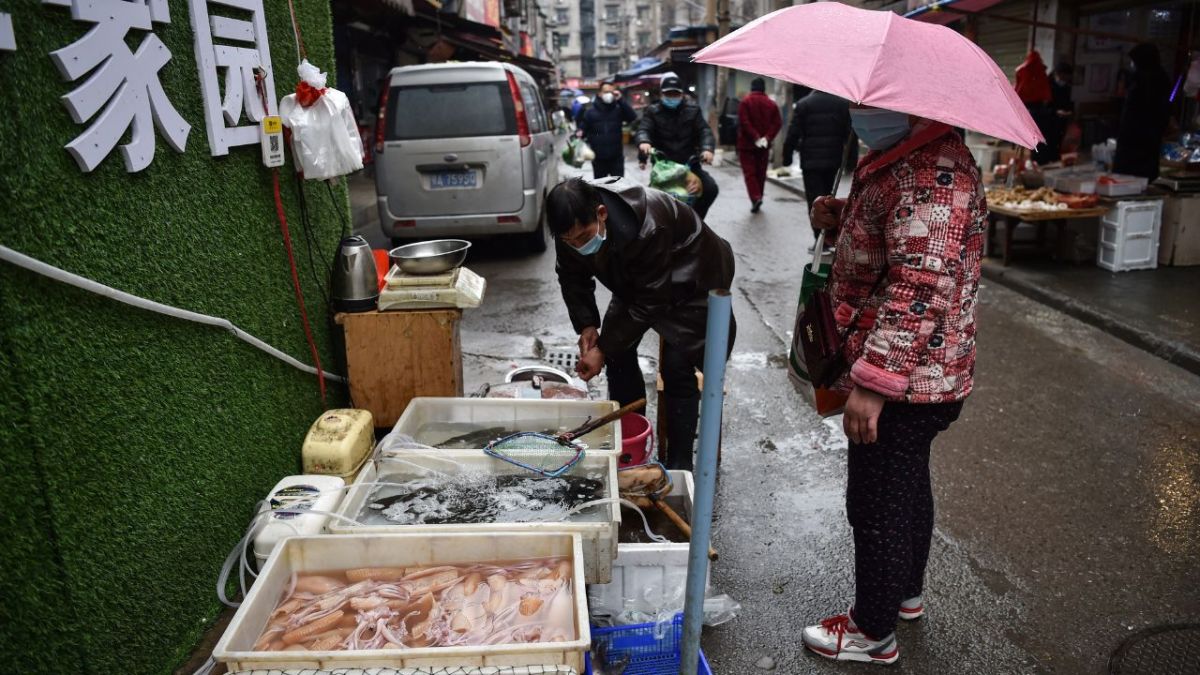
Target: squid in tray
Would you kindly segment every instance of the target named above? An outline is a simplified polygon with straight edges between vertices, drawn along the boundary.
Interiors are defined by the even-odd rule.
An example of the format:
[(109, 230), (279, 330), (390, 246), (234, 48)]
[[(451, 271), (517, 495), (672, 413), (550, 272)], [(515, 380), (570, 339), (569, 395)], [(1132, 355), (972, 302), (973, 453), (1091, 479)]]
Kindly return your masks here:
[(325, 651), (391, 649), (570, 641), (576, 639), (572, 562), (562, 558), (544, 558), (508, 563), (482, 563), (428, 567), (390, 567), (358, 568), (335, 572), (295, 574), (254, 647), (255, 651)]

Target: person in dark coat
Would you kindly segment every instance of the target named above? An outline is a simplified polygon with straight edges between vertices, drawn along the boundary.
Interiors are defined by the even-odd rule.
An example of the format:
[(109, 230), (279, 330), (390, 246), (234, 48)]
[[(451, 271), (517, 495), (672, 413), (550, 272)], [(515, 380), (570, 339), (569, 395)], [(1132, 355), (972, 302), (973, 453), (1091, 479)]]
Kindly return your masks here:
[(1142, 43), (1135, 46), (1130, 52), (1134, 70), (1124, 103), (1117, 136), (1117, 145), (1113, 162), (1113, 171), (1117, 173), (1145, 177), (1152, 181), (1159, 176), (1159, 159), (1162, 141), (1169, 119), (1169, 106), (1170, 84), (1168, 76), (1161, 64), (1159, 52), (1154, 44)]
[(1050, 79), (1051, 95), (1050, 107), (1053, 117), (1051, 123), (1047, 125), (1045, 147), (1039, 147), (1039, 163), (1058, 161), (1061, 157), (1061, 148), (1067, 127), (1074, 114), (1072, 91), (1073, 65), (1061, 60), (1055, 67)]
[(805, 194), (810, 212), (815, 198), (832, 193), (838, 168), (842, 161), (845, 146), (851, 135), (849, 104), (847, 100), (822, 91), (814, 91), (794, 104), (783, 151), (784, 164), (791, 164), (793, 151), (799, 151)]
[[(576, 371), (586, 381), (606, 368), (610, 398), (624, 405), (646, 397), (645, 378), (638, 365), (637, 348), (647, 330), (653, 329), (665, 341), (660, 371), (665, 388), (659, 404), (666, 407), (668, 467), (691, 470), (700, 399), (694, 370), (702, 367), (705, 345), (708, 291), (729, 288), (735, 271), (731, 245), (706, 226), (693, 210), (667, 194), (623, 178), (611, 177), (594, 181), (572, 178), (556, 186), (547, 196), (546, 211), (547, 224), (556, 241), (556, 273), (572, 325), (579, 335), (580, 358)], [(597, 309), (594, 281), (599, 280), (613, 295), (602, 321)], [(730, 326), (730, 351), (733, 344), (737, 326)]]
[(637, 114), (621, 96), (621, 92), (611, 83), (604, 83), (592, 105), (582, 112), (577, 135), (584, 139), (595, 153), (595, 157), (592, 161), (594, 176), (597, 179), (609, 176), (624, 176), (624, 151), (622, 139), (622, 130), (623, 124), (637, 120)]
[[(714, 179), (700, 167), (700, 163), (712, 164), (716, 144), (714, 136), (698, 105), (685, 96), (681, 80), (673, 75), (662, 80), (660, 101), (647, 107), (643, 113), (635, 139), (639, 149), (639, 160), (648, 155), (652, 149), (662, 152), (671, 161), (689, 165), (692, 172), (700, 179), (702, 194), (693, 207), (703, 219), (718, 195), (718, 187)], [(693, 158), (698, 158), (701, 162), (693, 162)]]
[(782, 121), (778, 107), (765, 93), (765, 80), (756, 77), (751, 83), (751, 92), (739, 103), (738, 114), (737, 154), (744, 176), (752, 212), (757, 213), (761, 208), (766, 177), (770, 156), (770, 145), (781, 129)]

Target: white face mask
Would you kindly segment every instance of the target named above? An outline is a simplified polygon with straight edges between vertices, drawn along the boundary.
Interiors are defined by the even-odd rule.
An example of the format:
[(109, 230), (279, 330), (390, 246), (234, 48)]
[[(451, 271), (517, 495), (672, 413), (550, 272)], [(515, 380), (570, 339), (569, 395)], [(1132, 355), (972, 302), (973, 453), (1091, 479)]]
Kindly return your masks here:
[(601, 93), (600, 97), (603, 102), (607, 104), (611, 104), (614, 100), (614, 93)]

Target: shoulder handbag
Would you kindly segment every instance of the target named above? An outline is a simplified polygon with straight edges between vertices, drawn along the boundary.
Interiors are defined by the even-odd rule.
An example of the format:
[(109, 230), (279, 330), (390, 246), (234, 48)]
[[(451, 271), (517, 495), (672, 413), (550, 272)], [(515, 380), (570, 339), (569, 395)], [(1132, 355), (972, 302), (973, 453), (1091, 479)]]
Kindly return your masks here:
[[(855, 312), (847, 328), (838, 331), (828, 285), (824, 284), (809, 295), (803, 312), (799, 318), (797, 328), (808, 375), (813, 385), (819, 388), (831, 388), (849, 369), (843, 353), (843, 345), (851, 333), (858, 329), (858, 322), (865, 307)], [(825, 232), (821, 232), (814, 248), (814, 257), (809, 269), (818, 269)], [(873, 297), (879, 289), (887, 275), (887, 268), (885, 267), (867, 297)]]

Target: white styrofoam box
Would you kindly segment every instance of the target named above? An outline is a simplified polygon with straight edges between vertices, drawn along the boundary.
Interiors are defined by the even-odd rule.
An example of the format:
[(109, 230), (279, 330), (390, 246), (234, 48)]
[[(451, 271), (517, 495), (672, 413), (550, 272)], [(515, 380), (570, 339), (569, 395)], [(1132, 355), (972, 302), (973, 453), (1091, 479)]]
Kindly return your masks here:
[(1072, 193), (1091, 194), (1095, 193), (1097, 188), (1096, 176), (1063, 175), (1054, 179), (1053, 189), (1062, 192)]
[(1144, 269), (1153, 269), (1157, 267), (1162, 213), (1162, 200), (1118, 202), (1101, 220), (1096, 263), (1099, 267), (1115, 272)]
[[(483, 534), (498, 532), (567, 532), (579, 534), (583, 542), (585, 579), (590, 583), (606, 583), (610, 578), (621, 515), (619, 503), (614, 502), (596, 506), (606, 514), (602, 520), (588, 521), (415, 525), (385, 524), (355, 526), (338, 518), (329, 524), (328, 530), (334, 534), (473, 532)], [(535, 475), (510, 463), (483, 454), (476, 450), (444, 450), (433, 456), (423, 456), (415, 452), (401, 456), (380, 458), (385, 473), (393, 471), (409, 474), (482, 472), (495, 475), (516, 474)], [(356, 519), (376, 487), (377, 469), (375, 462), (368, 462), (350, 488), (337, 514), (349, 519)], [(602, 498), (614, 498), (617, 491), (617, 459), (615, 455), (586, 455), (570, 471), (568, 475), (603, 474), (606, 486)]]
[[(449, 673), (449, 670), (422, 668), (373, 668), (369, 670), (356, 669), (335, 671), (291, 668), (285, 670), (235, 670), (225, 675), (429, 675), (433, 673)], [(502, 670), (492, 665), (484, 665), (478, 668), (465, 668), (457, 664), (452, 671), (455, 675), (584, 675), (569, 665), (543, 665), (523, 665), (517, 668), (508, 667)]]
[[(588, 589), (589, 598), (595, 607), (612, 608), (623, 607), (626, 603), (643, 597), (648, 590), (678, 588), (681, 599), (686, 583), (690, 543), (617, 543), (617, 557), (612, 566), (612, 581), (607, 584), (591, 584)], [(665, 500), (690, 523), (694, 490), (693, 473), (671, 470), (670, 474), (674, 488)], [(642, 528), (642, 518), (631, 512), (627, 517), (632, 526)], [(705, 585), (711, 577), (711, 563)]]
[(1159, 254), (1159, 264), (1178, 266), (1200, 265), (1200, 195), (1182, 195), (1172, 195), (1164, 201)]
[[(345, 482), (341, 477), (328, 475), (296, 475), (283, 478), (273, 488), (259, 513), (284, 509), (293, 510), (313, 510), (327, 513), (335, 511), (342, 500)], [(278, 513), (268, 516), (259, 516), (265, 523), (254, 537), (254, 553), (260, 567), (280, 540), (290, 536), (303, 535), (317, 535), (322, 533), (330, 517), (319, 513), (305, 514)]]
[[(213, 658), (231, 671), (256, 669), (451, 666), (508, 666), (567, 665), (581, 672), (584, 667), (584, 655), (591, 645), (583, 574), (582, 543), (578, 534), (558, 533), (533, 534), (499, 533), (485, 535), (460, 533), (333, 535), (288, 538), (280, 542), (213, 651)], [(568, 557), (573, 563), (572, 595), (576, 639), (566, 642), (344, 651), (251, 651), (290, 582), (293, 572), (342, 570), (360, 567), (407, 567), (520, 560), (547, 557)]]
[(1118, 174), (1107, 174), (1117, 182), (1109, 183), (1096, 181), (1095, 190), (1097, 194), (1108, 196), (1128, 196), (1141, 194), (1149, 184), (1148, 178)]
[[(524, 422), (542, 422), (566, 430), (580, 426), (589, 419), (597, 418), (618, 409), (618, 404), (612, 401), (455, 398), (418, 397), (412, 400), (395, 425), (394, 431), (413, 437), (420, 442), (417, 432), (429, 423), (466, 423), (481, 427), (494, 426), (517, 428)], [(578, 439), (586, 447), (589, 454), (602, 453), (619, 454), (621, 450), (621, 434), (620, 419)], [(541, 429), (521, 429), (525, 431), (541, 431)]]
[(1049, 169), (1043, 171), (1044, 185), (1049, 188), (1064, 192), (1093, 193), (1096, 188), (1095, 182), (1099, 175), (1099, 171), (1093, 167), (1084, 165)]

